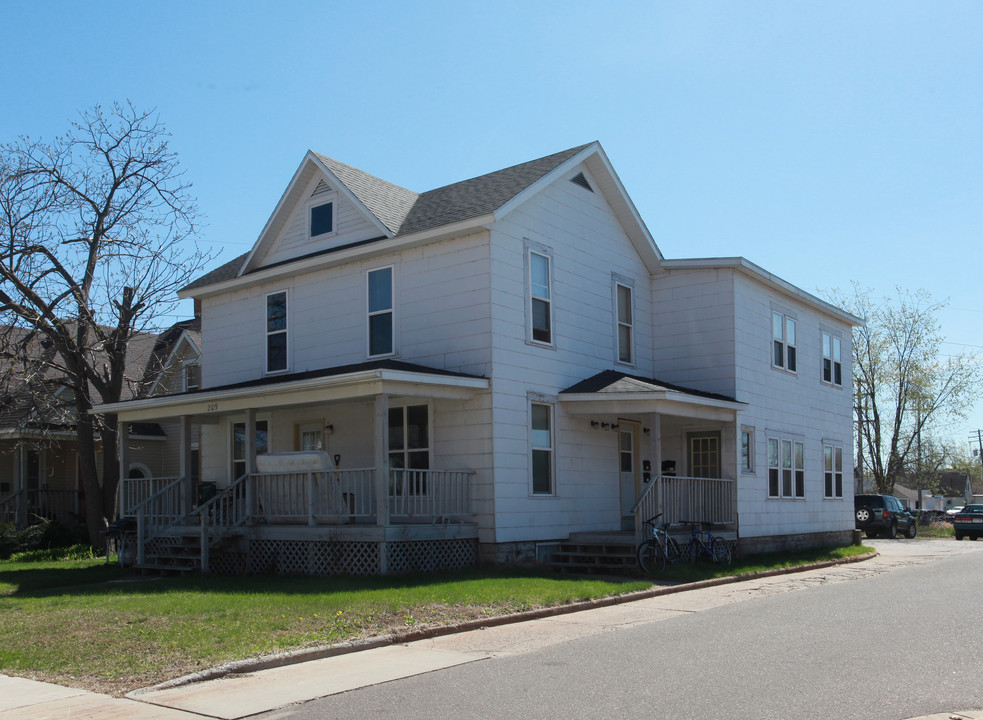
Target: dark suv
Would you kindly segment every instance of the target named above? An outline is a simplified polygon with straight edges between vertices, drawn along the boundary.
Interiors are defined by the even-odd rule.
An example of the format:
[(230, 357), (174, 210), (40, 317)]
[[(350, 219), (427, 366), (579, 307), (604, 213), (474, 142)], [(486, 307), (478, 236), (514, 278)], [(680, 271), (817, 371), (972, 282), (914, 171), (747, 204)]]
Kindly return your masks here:
[(855, 510), (856, 528), (864, 530), (867, 537), (872, 538), (882, 534), (891, 538), (897, 537), (898, 532), (902, 531), (907, 538), (915, 538), (917, 531), (917, 523), (915, 518), (902, 504), (898, 498), (887, 495), (856, 495), (855, 500)]

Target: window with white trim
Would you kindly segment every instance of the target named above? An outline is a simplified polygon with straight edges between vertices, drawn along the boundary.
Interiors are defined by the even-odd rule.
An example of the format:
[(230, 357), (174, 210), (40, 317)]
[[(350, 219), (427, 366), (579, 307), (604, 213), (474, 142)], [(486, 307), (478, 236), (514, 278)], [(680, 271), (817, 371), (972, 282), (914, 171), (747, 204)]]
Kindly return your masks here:
[(796, 372), (796, 352), (795, 319), (791, 317), (778, 312), (773, 312), (773, 348), (772, 363), (774, 367), (781, 368), (792, 372)]
[(822, 378), (823, 382), (829, 383), (838, 386), (842, 386), (841, 338), (822, 331), (822, 351), (823, 355)]
[[(246, 424), (242, 422), (235, 422), (232, 427), (233, 434), (232, 441), (232, 457), (233, 479), (237, 479), (246, 473)], [(255, 440), (256, 454), (266, 454), (269, 450), (269, 436), (267, 420), (255, 422)]]
[(531, 469), (532, 491), (534, 495), (554, 495), (553, 479), (554, 475), (553, 436), (552, 428), (553, 420), (553, 406), (549, 404), (533, 402), (530, 406), (531, 444)]
[(184, 391), (190, 391), (200, 388), (200, 365), (196, 362), (186, 363), (183, 367), (184, 375)]
[(367, 275), (368, 307), (368, 356), (390, 355), (394, 353), (393, 267), (392, 266), (369, 271)]
[(843, 450), (841, 446), (833, 445), (824, 445), (824, 497), (829, 498), (843, 498)]
[(552, 313), (551, 290), (551, 260), (549, 256), (529, 249), (528, 257), (530, 317), (531, 323), (531, 340), (538, 343), (552, 344)]
[(775, 498), (805, 498), (804, 451), (804, 442), (789, 439), (769, 437), (767, 441), (768, 447), (768, 496)]
[(618, 352), (618, 362), (632, 364), (634, 360), (633, 345), (633, 295), (631, 286), (616, 282), (616, 300)]
[(742, 427), (741, 432), (741, 446), (740, 450), (741, 454), (740, 458), (741, 468), (742, 472), (750, 473), (754, 471), (754, 432), (752, 428), (748, 427)]
[(266, 372), (270, 373), (286, 371), (288, 365), (287, 324), (287, 295), (286, 290), (266, 295)]
[(430, 443), (429, 406), (425, 404), (389, 408), (388, 421), (388, 443), (390, 467), (393, 471), (394, 495), (417, 495), (426, 493), (427, 472), (422, 472), (430, 469)]
[(333, 202), (328, 202), (311, 207), (310, 212), (310, 222), (309, 226), (311, 239), (318, 236), (330, 234), (334, 232), (334, 223)]

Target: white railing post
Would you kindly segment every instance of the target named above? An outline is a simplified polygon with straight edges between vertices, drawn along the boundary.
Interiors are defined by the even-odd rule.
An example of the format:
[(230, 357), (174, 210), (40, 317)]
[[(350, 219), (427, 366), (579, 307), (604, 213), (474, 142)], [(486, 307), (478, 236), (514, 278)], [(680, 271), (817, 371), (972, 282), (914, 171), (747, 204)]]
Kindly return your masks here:
[(311, 526), (315, 525), (314, 500), (315, 485), (314, 482), (314, 473), (309, 471), (307, 474), (307, 496), (308, 518), (308, 524)]
[[(136, 522), (137, 526), (136, 535), (136, 564), (141, 565), (145, 563), (145, 543), (146, 531), (145, 508), (142, 505), (138, 512)], [(122, 555), (125, 550), (125, 540), (121, 544), (119, 552)]]

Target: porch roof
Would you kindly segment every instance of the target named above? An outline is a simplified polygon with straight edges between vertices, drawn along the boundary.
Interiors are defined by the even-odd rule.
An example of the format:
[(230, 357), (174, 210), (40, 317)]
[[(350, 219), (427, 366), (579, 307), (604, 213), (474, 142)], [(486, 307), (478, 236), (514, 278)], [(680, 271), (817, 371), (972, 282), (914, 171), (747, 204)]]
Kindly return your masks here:
[(721, 420), (733, 420), (737, 412), (747, 405), (727, 395), (696, 390), (655, 379), (636, 376), (614, 370), (606, 370), (569, 387), (559, 393), (558, 398), (572, 413), (606, 413), (655, 412), (663, 414)]
[(200, 422), (205, 418), (243, 412), (248, 409), (257, 410), (307, 405), (386, 394), (438, 398), (465, 399), (490, 386), (487, 378), (388, 359), (331, 368), (273, 376), (185, 393), (96, 406), (90, 413), (115, 413), (124, 422), (161, 421), (196, 415)]

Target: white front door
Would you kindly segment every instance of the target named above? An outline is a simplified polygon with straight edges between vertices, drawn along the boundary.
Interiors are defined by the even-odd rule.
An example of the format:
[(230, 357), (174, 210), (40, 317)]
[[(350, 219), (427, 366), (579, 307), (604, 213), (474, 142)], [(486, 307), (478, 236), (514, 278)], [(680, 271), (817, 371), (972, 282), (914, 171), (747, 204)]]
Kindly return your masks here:
[(632, 515), (632, 510), (639, 497), (640, 487), (640, 477), (638, 455), (638, 439), (640, 427), (638, 423), (630, 421), (619, 420), (618, 430), (619, 446), (618, 460), (619, 464), (621, 496), (621, 514), (623, 527), (627, 524), (629, 529), (634, 527), (634, 521)]

